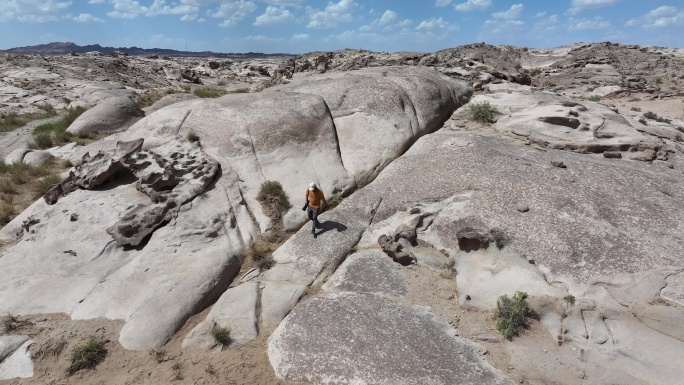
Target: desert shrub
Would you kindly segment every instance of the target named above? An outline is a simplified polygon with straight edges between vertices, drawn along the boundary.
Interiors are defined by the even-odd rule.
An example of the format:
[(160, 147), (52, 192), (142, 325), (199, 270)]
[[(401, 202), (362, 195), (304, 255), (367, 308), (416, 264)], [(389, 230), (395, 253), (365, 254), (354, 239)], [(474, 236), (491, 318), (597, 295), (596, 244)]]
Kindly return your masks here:
[(4, 194), (10, 194), (14, 195), (18, 194), (18, 192), (17, 185), (10, 179), (4, 179), (0, 180), (0, 192)]
[(55, 145), (64, 144), (72, 140), (72, 136), (68, 133), (66, 131), (71, 124), (82, 114), (88, 109), (80, 106), (73, 108), (68, 108), (64, 116), (62, 116), (57, 122), (43, 124), (34, 128), (33, 133), (33, 138), (34, 142), (29, 146), (38, 149), (49, 148)]
[(1, 202), (3, 203), (0, 203), (0, 225), (4, 225), (8, 223), (13, 219), (16, 214), (16, 212), (13, 205), (5, 202)]
[(199, 142), (200, 140), (199, 136), (194, 132), (192, 131), (188, 132), (188, 133), (186, 137), (188, 141), (193, 142)]
[(485, 101), (486, 102), (476, 103), (470, 104), (468, 108), (468, 113), (471, 119), (484, 124), (490, 123), (494, 123), (494, 117), (498, 112), (490, 103)]
[(20, 119), (16, 113), (11, 112), (4, 115), (0, 121), (0, 132), (5, 132), (10, 131), (23, 126), (25, 123)]
[(344, 198), (339, 194), (334, 194), (326, 201), (327, 205), (327, 208), (333, 208), (337, 206), (342, 202)]
[(283, 189), (281, 184), (277, 181), (266, 181), (262, 183), (262, 184), (259, 192), (257, 196), (257, 200), (263, 201), (269, 199), (275, 199), (279, 204), (282, 211), (288, 211), (292, 206), (287, 195)]
[(39, 133), (34, 133), (33, 138), (34, 142), (29, 144), (29, 148), (36, 149), (45, 149), (53, 147), (53, 143), (52, 138), (50, 133), (46, 132), (41, 132)]
[(57, 184), (61, 181), (60, 176), (56, 174), (50, 174), (46, 176), (37, 180), (38, 182), (34, 184), (35, 199), (45, 194), (50, 186)]
[(568, 295), (564, 297), (564, 300), (571, 306), (575, 304), (576, 299), (574, 295)]
[(151, 355), (155, 358), (158, 363), (160, 363), (164, 362), (168, 360), (168, 354), (167, 350), (163, 348), (159, 350), (151, 349), (149, 353)]
[(508, 341), (512, 341), (513, 337), (519, 336), (520, 332), (529, 327), (529, 319), (532, 315), (532, 311), (527, 301), (527, 293), (519, 291), (510, 298), (506, 295), (500, 296), (497, 301), (496, 314), (496, 327)]
[(172, 366), (172, 370), (174, 375), (174, 379), (177, 380), (183, 380), (182, 368), (181, 364), (177, 362)]
[(642, 117), (643, 118), (641, 118), (637, 121), (640, 121), (638, 122), (644, 125), (648, 125), (648, 123), (646, 119)]
[(36, 106), (45, 112), (44, 116), (45, 118), (57, 115), (57, 113), (55, 109), (51, 104), (47, 103), (42, 103), (44, 104), (36, 105)]
[(671, 124), (671, 120), (663, 117), (658, 116), (657, 114), (651, 111), (645, 112), (642, 116), (648, 119), (654, 120), (661, 123)]
[(508, 236), (502, 229), (498, 228), (494, 228), (490, 230), (490, 234), (492, 239), (496, 245), (497, 249), (502, 250), (510, 241), (510, 240)]
[(3, 322), (3, 330), (5, 334), (8, 334), (17, 329), (20, 325), (21, 324), (18, 318), (10, 313), (9, 313), (4, 317)]
[(634, 106), (629, 109), (632, 110), (630, 111), (641, 112), (641, 108), (640, 107), (636, 107)]
[(684, 127), (680, 126), (677, 126), (676, 129), (681, 132), (684, 133)]
[(655, 113), (651, 111), (648, 111), (644, 113), (643, 116), (644, 117), (648, 119), (655, 120), (658, 118), (658, 115)]
[(67, 374), (71, 375), (82, 369), (94, 369), (99, 363), (103, 361), (107, 354), (107, 350), (103, 341), (96, 340), (95, 338), (91, 337), (85, 344), (77, 346), (72, 350), (71, 357), (71, 364), (67, 369)]
[(207, 363), (205, 370), (206, 373), (212, 375), (216, 375), (216, 370), (212, 364), (211, 363)]
[(249, 88), (240, 88), (238, 89), (237, 89), (229, 91), (231, 93), (248, 93), (250, 92)]
[(274, 249), (274, 244), (260, 237), (256, 240), (250, 245), (248, 254), (251, 258), (256, 264), (261, 271), (270, 269), (273, 265), (274, 261), (271, 256), (271, 254)]
[(601, 96), (599, 95), (592, 95), (587, 98), (588, 101), (596, 102), (600, 102), (601, 100)]
[(138, 97), (137, 104), (140, 108), (148, 107), (152, 105), (158, 101), (166, 95), (169, 95), (179, 93), (185, 93), (186, 91), (173, 88), (166, 88), (168, 89), (161, 90), (157, 89), (153, 90), (149, 90), (144, 93)]
[(199, 97), (202, 98), (216, 98), (227, 94), (227, 91), (223, 89), (214, 88), (210, 87), (204, 87), (200, 88), (197, 88), (194, 90), (194, 94)]
[(229, 345), (233, 341), (230, 335), (230, 331), (228, 328), (217, 326), (219, 325), (214, 325), (212, 332), (213, 337), (216, 342), (224, 347)]
[(538, 68), (533, 68), (529, 73), (530, 76), (532, 77), (539, 76), (537, 75), (541, 74), (542, 70)]
[(221, 79), (219, 81), (218, 79), (217, 85), (222, 87), (227, 85), (227, 82), (225, 80)]

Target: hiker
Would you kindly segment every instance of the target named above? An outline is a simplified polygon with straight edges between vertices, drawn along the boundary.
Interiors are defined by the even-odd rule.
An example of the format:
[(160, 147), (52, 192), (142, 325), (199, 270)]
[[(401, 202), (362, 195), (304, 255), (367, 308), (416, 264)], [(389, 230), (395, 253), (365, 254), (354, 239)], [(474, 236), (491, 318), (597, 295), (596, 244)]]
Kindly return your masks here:
[(317, 183), (312, 182), (306, 192), (306, 202), (302, 210), (307, 211), (308, 217), (313, 223), (311, 233), (315, 235), (315, 231), (319, 224), (317, 218), (327, 204), (327, 203), (322, 190), (315, 184)]

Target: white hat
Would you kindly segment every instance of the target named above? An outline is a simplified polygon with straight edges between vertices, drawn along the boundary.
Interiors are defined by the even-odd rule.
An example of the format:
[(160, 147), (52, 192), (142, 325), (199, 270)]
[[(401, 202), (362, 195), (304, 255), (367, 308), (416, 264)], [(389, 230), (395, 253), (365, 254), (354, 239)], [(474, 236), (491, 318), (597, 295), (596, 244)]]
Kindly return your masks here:
[(315, 182), (311, 182), (313, 183), (310, 183), (309, 190), (313, 191), (316, 190), (317, 186), (316, 186)]

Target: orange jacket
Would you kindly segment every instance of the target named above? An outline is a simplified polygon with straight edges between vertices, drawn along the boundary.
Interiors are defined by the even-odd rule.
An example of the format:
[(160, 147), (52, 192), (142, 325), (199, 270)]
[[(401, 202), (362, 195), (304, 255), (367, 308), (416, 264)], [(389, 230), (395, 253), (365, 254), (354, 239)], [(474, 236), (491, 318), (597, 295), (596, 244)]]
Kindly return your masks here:
[(310, 206), (314, 208), (319, 208), (320, 206), (321, 200), (325, 206), (326, 205), (327, 205), (324, 195), (321, 189), (317, 188), (314, 192), (308, 189), (306, 191), (306, 196), (309, 207)]

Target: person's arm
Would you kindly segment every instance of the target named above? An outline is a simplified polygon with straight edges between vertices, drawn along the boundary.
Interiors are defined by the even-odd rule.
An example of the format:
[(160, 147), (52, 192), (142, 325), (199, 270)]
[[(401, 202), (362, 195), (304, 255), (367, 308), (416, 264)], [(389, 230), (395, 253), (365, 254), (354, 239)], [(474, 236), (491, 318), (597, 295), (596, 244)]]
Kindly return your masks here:
[(309, 196), (308, 198), (309, 191), (307, 190), (305, 194), (305, 198), (306, 200), (305, 204), (302, 208), (302, 211), (306, 211), (307, 208), (309, 203)]

